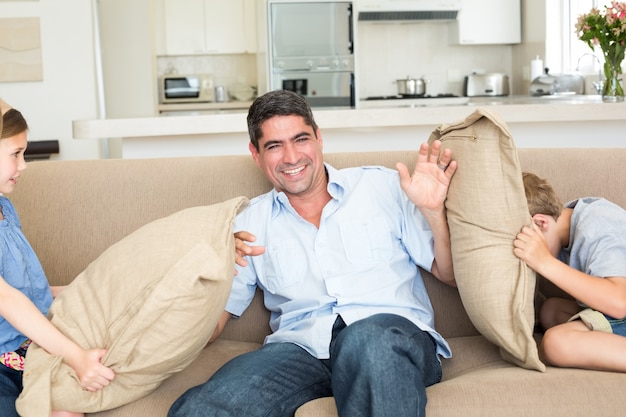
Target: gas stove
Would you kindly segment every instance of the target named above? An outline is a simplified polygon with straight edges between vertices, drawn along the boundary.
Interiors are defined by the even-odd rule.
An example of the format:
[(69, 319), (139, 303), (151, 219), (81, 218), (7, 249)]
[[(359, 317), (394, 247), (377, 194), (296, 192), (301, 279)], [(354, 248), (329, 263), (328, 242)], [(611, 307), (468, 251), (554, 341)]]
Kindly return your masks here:
[(435, 106), (458, 105), (463, 105), (469, 102), (469, 97), (461, 97), (451, 94), (439, 94), (435, 96), (429, 95), (414, 96), (408, 95), (372, 96), (361, 100), (359, 104), (361, 108), (401, 107), (418, 107)]

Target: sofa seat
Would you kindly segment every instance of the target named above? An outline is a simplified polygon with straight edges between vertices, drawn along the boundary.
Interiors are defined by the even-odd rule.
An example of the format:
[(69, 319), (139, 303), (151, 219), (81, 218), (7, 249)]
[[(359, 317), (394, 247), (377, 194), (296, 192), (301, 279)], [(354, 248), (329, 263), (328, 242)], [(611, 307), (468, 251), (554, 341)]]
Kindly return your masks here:
[(90, 417), (108, 417), (121, 416), (150, 417), (165, 416), (166, 412), (174, 401), (190, 388), (202, 384), (216, 371), (224, 364), (235, 357), (247, 352), (254, 351), (261, 347), (261, 343), (219, 339), (203, 350), (197, 359), (183, 372), (174, 375), (168, 379), (152, 393), (148, 396), (129, 404), (115, 409), (89, 414)]
[[(428, 403), (426, 413), (428, 417), (483, 417), (487, 415), (507, 417), (543, 417), (566, 416), (570, 417), (615, 416), (615, 405), (612, 398), (607, 396), (607, 392), (613, 392), (624, 380), (624, 374), (618, 373), (548, 367), (545, 373), (526, 370), (510, 364), (501, 359), (497, 348), (481, 336), (448, 338), (454, 357), (443, 362), (443, 380), (439, 383), (427, 388)], [(316, 399), (304, 405), (296, 412), (295, 417), (329, 417), (338, 416), (333, 397)]]

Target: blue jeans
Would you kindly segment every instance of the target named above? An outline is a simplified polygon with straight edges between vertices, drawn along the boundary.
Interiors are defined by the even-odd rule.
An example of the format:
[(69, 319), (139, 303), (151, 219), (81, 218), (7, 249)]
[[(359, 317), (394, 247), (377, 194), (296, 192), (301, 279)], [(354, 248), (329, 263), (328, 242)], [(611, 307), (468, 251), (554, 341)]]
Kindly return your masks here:
[(270, 343), (255, 351), (236, 357), (221, 368), (204, 384), (190, 389), (174, 403), (168, 417), (257, 417), (279, 417), (292, 416), (301, 405), (316, 398), (334, 396), (340, 417), (384, 417), (425, 416), (426, 387), (440, 381), (441, 371), (434, 340), (425, 332), (403, 317), (389, 314), (378, 314), (354, 323), (346, 328), (340, 317), (335, 324), (330, 349), (330, 359), (319, 360), (297, 345), (289, 343)]
[(0, 416), (5, 417), (19, 417), (16, 408), (15, 402), (17, 398), (22, 390), (22, 372), (17, 371), (0, 364)]

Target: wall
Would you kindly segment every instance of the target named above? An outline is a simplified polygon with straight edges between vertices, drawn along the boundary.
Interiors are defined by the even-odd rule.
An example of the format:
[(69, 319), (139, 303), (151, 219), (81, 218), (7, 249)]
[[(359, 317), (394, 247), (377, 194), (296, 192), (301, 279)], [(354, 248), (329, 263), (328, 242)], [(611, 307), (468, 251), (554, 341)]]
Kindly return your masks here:
[[(103, 83), (105, 100), (105, 118), (149, 117), (157, 114), (156, 103), (156, 76), (154, 66), (154, 48), (153, 25), (155, 12), (153, 0), (106, 0), (98, 1), (100, 42), (102, 54)], [(117, 158), (121, 157), (121, 142), (119, 138), (105, 138), (103, 142), (103, 157)]]
[(92, 11), (91, 2), (86, 0), (39, 0), (41, 1), (18, 2), (4, 1), (0, 2), (0, 17), (39, 17), (41, 26), (41, 43), (43, 67), (43, 81), (33, 82), (8, 82), (0, 83), (0, 97), (22, 112), (30, 125), (29, 140), (59, 139), (60, 144), (59, 159), (95, 159), (100, 157), (99, 143), (95, 141), (77, 141), (72, 138), (72, 120), (97, 118), (98, 113), (95, 83)]
[[(514, 94), (523, 95), (529, 94), (530, 84), (530, 61), (539, 55), (543, 61), (545, 66), (551, 65), (555, 60), (551, 57), (546, 57), (546, 33), (547, 29), (546, 20), (546, 0), (522, 0), (522, 44), (513, 46), (513, 52), (512, 63), (513, 67), (512, 88)], [(552, 0), (551, 4), (558, 6), (558, 2)]]
[[(512, 45), (483, 45), (475, 46), (449, 45), (447, 23), (440, 22), (388, 23), (369, 23), (359, 22), (357, 29), (357, 42), (358, 88), (360, 99), (369, 96), (389, 95), (396, 94), (398, 86), (393, 82), (397, 79), (425, 77), (429, 82), (426, 88), (427, 94), (450, 93), (462, 96), (463, 88), (463, 77), (477, 70), (488, 72), (503, 72), (511, 75), (512, 67)], [(460, 75), (449, 74), (450, 70)]]

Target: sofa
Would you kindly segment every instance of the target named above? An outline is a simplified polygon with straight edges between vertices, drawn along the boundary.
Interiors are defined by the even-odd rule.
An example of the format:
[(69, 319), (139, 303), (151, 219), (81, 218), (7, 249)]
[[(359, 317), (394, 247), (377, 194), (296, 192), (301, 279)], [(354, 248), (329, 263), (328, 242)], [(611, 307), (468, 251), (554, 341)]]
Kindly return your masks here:
[[(25, 233), (41, 260), (51, 285), (67, 285), (107, 248), (144, 224), (185, 208), (216, 203), (238, 196), (252, 197), (270, 190), (270, 185), (248, 155), (158, 159), (61, 161), (38, 161), (30, 163), (10, 197), (16, 206)], [(442, 382), (428, 388), (427, 416), (431, 417), (540, 416), (614, 416), (626, 413), (626, 397), (620, 393), (626, 384), (626, 374), (548, 367), (546, 372), (523, 369), (504, 361), (497, 348), (478, 332), (466, 314), (457, 289), (442, 284), (425, 272), (424, 277), (435, 311), (436, 328), (449, 341), (454, 357), (444, 361)], [(258, 348), (269, 331), (267, 311), (258, 292), (251, 305), (239, 319), (231, 320), (219, 339), (206, 347), (191, 366), (169, 378), (152, 393), (128, 405), (88, 415), (92, 417), (164, 417), (173, 401), (189, 388), (204, 382), (223, 364), (233, 357)], [(581, 196), (603, 196), (626, 208), (626, 148), (606, 149), (543, 148), (518, 150), (522, 169), (534, 172), (548, 179), (564, 201)], [(339, 153), (326, 155), (326, 160), (337, 168), (361, 165), (381, 165), (393, 167), (398, 160), (412, 167), (417, 150)], [(328, 417), (337, 415), (332, 398), (322, 398), (303, 405), (295, 414), (299, 417)], [(544, 296), (563, 294), (539, 276), (538, 288)], [(538, 330), (535, 335), (538, 341), (542, 335)]]

